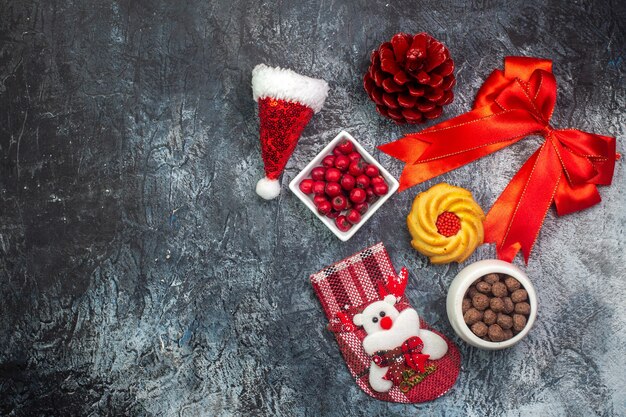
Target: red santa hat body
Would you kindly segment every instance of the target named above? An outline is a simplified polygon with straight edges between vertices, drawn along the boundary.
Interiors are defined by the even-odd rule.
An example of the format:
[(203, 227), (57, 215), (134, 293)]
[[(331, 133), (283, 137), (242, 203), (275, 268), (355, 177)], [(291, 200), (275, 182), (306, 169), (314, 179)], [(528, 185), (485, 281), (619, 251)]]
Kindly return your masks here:
[(272, 68), (260, 63), (252, 70), (252, 81), (253, 97), (258, 103), (260, 123), (260, 132), (261, 152), (265, 167), (265, 177), (257, 183), (256, 192), (265, 199), (269, 200), (277, 197), (280, 192), (280, 185), (278, 180), (283, 171), (286, 164), (294, 150), (301, 133), (313, 115), (321, 110), (328, 93), (328, 85), (324, 80), (311, 78), (296, 73), (290, 70), (277, 67)]

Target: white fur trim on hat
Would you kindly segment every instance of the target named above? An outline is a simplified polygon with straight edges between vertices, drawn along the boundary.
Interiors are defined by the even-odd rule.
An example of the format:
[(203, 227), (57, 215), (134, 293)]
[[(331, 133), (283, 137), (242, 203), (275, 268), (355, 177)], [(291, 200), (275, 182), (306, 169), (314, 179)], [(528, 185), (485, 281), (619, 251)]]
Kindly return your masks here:
[(280, 184), (278, 180), (275, 180), (264, 177), (257, 182), (256, 189), (256, 193), (264, 199), (269, 200), (276, 198), (280, 193)]
[(252, 81), (253, 97), (256, 102), (260, 98), (270, 97), (282, 100), (298, 102), (313, 109), (315, 113), (320, 111), (327, 96), (329, 88), (326, 81), (301, 75), (291, 70), (278, 67), (270, 67), (263, 64), (259, 64), (252, 70)]

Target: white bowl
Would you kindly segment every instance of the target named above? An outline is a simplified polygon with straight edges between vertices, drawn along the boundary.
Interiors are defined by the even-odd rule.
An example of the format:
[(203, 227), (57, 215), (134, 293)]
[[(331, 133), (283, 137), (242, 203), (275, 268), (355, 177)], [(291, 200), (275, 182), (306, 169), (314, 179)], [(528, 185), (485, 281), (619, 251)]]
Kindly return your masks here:
[[(327, 226), (340, 240), (345, 241), (349, 240), (385, 202), (399, 187), (398, 181), (385, 169), (346, 131), (341, 131), (291, 182), (290, 181), (289, 187), (292, 192)], [(344, 139), (349, 139), (365, 161), (378, 167), (380, 174), (388, 184), (389, 192), (385, 195), (378, 198), (374, 203), (370, 205), (368, 210), (362, 217), (361, 221), (357, 224), (352, 226), (348, 231), (344, 232), (338, 229), (334, 220), (319, 214), (311, 196), (304, 193), (298, 188), (301, 181), (309, 177), (313, 168), (320, 166), (323, 158), (331, 154), (335, 146)]]
[[(490, 350), (497, 350), (507, 348), (517, 343), (528, 334), (536, 318), (538, 305), (535, 291), (532, 284), (525, 273), (515, 266), (507, 262), (492, 259), (474, 262), (459, 272), (450, 285), (447, 297), (447, 312), (450, 323), (457, 334), (466, 342), (475, 347)], [(502, 273), (516, 278), (527, 292), (531, 310), (525, 328), (511, 339), (500, 342), (485, 341), (474, 334), (463, 320), (462, 301), (467, 290), (476, 280), (490, 273)]]

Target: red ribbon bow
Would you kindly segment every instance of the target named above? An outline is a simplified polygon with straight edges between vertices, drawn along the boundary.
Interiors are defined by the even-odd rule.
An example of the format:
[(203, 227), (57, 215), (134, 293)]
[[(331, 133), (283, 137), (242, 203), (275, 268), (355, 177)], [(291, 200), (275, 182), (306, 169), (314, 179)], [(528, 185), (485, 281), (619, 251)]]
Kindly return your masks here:
[(402, 380), (402, 373), (408, 368), (413, 369), (414, 371), (423, 373), (426, 372), (425, 365), (430, 355), (421, 353), (423, 348), (423, 342), (419, 337), (413, 336), (404, 341), (400, 347), (387, 351), (377, 352), (373, 359), (374, 363), (382, 367), (390, 367), (383, 378), (394, 382), (398, 386)]
[(615, 138), (571, 129), (554, 129), (550, 123), (556, 100), (557, 87), (550, 60), (522, 57), (506, 57), (504, 71), (497, 69), (492, 72), (479, 91), (472, 111), (379, 147), (384, 152), (406, 163), (400, 181), (400, 191), (452, 170), (510, 145), (529, 135), (538, 134), (545, 137), (545, 142), (523, 165), (491, 208), (484, 222), (485, 242), (496, 243), (497, 257), (511, 262), (521, 248), (526, 263), (548, 210), (554, 200), (558, 215), (569, 214), (595, 205), (601, 201), (596, 185), (610, 185), (617, 156)]
[(412, 369), (419, 372), (425, 372), (425, 364), (430, 355), (421, 353), (423, 348), (423, 344), (422, 340), (418, 337), (411, 337), (404, 342), (401, 346), (401, 350), (404, 358), (405, 364)]

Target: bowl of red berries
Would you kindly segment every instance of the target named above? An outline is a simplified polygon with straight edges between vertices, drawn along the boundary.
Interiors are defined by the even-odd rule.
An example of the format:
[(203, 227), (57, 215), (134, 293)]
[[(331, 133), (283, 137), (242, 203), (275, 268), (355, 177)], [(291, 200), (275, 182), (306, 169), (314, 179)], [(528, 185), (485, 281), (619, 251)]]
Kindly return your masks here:
[(341, 241), (348, 241), (359, 229), (399, 187), (398, 183), (347, 131), (342, 131), (290, 182), (290, 189)]

